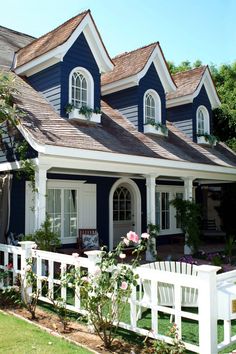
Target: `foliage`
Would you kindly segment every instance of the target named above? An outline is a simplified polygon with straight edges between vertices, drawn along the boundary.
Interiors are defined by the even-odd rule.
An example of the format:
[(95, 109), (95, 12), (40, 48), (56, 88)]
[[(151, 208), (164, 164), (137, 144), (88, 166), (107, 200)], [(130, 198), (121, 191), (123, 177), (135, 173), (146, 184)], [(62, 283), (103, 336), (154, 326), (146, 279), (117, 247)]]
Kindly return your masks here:
[(37, 247), (41, 250), (52, 251), (52, 252), (56, 250), (56, 248), (60, 247), (61, 244), (59, 234), (53, 231), (52, 232), (52, 227), (50, 219), (48, 215), (46, 215), (46, 217), (45, 221), (41, 224), (41, 228), (36, 231), (35, 233), (31, 234), (25, 235), (22, 240), (25, 241), (34, 241), (37, 245)]
[(59, 320), (63, 326), (63, 330), (64, 332), (67, 330), (69, 322), (68, 311), (66, 307), (66, 301), (62, 298), (60, 297), (54, 298), (55, 294), (49, 293), (48, 296), (50, 300), (59, 319)]
[(31, 319), (34, 320), (36, 319), (36, 309), (38, 302), (40, 291), (37, 287), (37, 277), (35, 273), (33, 272), (32, 265), (33, 267), (32, 259), (28, 259), (26, 263), (26, 266), (24, 270), (24, 274), (22, 275), (21, 282), (22, 303), (23, 305), (31, 315)]
[[(84, 105), (79, 108), (78, 109), (80, 114), (84, 115), (88, 120), (90, 119), (93, 113), (98, 114), (102, 113), (101, 112), (100, 108), (96, 107), (97, 108), (93, 109), (86, 105)], [(71, 113), (76, 107), (71, 103), (69, 103), (65, 106), (65, 110), (67, 114)]]
[(215, 136), (211, 134), (205, 133), (203, 134), (197, 134), (197, 136), (201, 137), (199, 136), (203, 136), (204, 137), (206, 142), (210, 142), (208, 143), (212, 146), (214, 146), (217, 141), (218, 140), (216, 136)]
[(200, 222), (201, 218), (200, 207), (195, 202), (188, 200), (184, 200), (180, 198), (175, 198), (175, 199), (171, 201), (171, 203), (176, 209), (181, 225), (181, 227), (183, 231), (187, 237), (187, 245), (192, 248), (194, 252), (197, 252), (199, 244), (200, 238)]
[(228, 262), (231, 264), (232, 257), (233, 251), (235, 248), (235, 237), (234, 235), (230, 235), (226, 238), (225, 247), (225, 253), (228, 258)]
[(30, 160), (26, 159), (29, 147), (29, 145), (27, 141), (25, 140), (22, 142), (18, 143), (17, 149), (16, 150), (19, 155), (19, 156), (21, 163), (21, 170), (19, 171), (17, 171), (17, 177), (21, 179), (22, 175), (28, 180), (30, 181), (32, 189), (34, 192), (38, 192), (37, 191), (35, 187), (35, 171), (36, 167), (34, 163)]
[(168, 62), (169, 69), (171, 73), (172, 74), (176, 74), (177, 72), (181, 72), (189, 70), (202, 66), (202, 62), (200, 60), (196, 60), (192, 65), (191, 62), (187, 60), (183, 61), (178, 65), (175, 65), (173, 62), (169, 61)]
[[(139, 263), (140, 259), (140, 255), (146, 248), (147, 241), (150, 236), (146, 233), (142, 234), (140, 239), (134, 232), (130, 231), (118, 245), (116, 249), (112, 252), (107, 252), (104, 248), (101, 252), (101, 255), (96, 267), (89, 272), (83, 272), (77, 267), (73, 267), (69, 272), (65, 273), (62, 279), (63, 286), (74, 289), (75, 295), (79, 297), (83, 303), (84, 307), (88, 314), (88, 322), (93, 326), (94, 330), (102, 340), (106, 348), (110, 348), (114, 339), (121, 318), (123, 314), (132, 290), (132, 286), (136, 286), (138, 277), (133, 270)], [(122, 263), (118, 263), (118, 259), (122, 260), (126, 257), (122, 250), (132, 242), (137, 245), (133, 252), (134, 258), (129, 265)], [(78, 258), (78, 254), (74, 254), (74, 258)], [(79, 293), (77, 289), (80, 289)]]
[(154, 353), (157, 354), (179, 354), (184, 353), (186, 352), (184, 342), (179, 338), (178, 329), (175, 323), (171, 328), (170, 326), (169, 332), (166, 334), (172, 338), (172, 344), (170, 345), (164, 341), (162, 341), (158, 340), (154, 342), (154, 349), (155, 349)]
[(165, 124), (163, 124), (160, 122), (156, 122), (155, 119), (148, 119), (146, 123), (144, 124), (146, 125), (150, 125), (154, 126), (156, 130), (160, 129), (163, 134), (166, 135), (167, 135), (168, 131), (168, 129)]

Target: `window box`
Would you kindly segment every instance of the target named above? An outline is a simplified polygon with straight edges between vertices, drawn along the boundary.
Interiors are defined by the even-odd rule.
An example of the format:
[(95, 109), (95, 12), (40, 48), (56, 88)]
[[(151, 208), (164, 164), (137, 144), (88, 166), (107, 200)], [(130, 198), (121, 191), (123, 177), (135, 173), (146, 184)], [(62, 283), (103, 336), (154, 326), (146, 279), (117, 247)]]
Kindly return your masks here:
[(151, 134), (161, 136), (168, 136), (168, 130), (164, 131), (159, 125), (159, 127), (151, 124), (145, 124), (144, 127), (144, 134)]
[(197, 136), (197, 143), (199, 144), (211, 146), (215, 146), (216, 145), (217, 139), (214, 139), (213, 135), (212, 138), (213, 136), (212, 140), (208, 138), (208, 135), (204, 136), (206, 135), (200, 135), (202, 136)]
[(87, 117), (83, 114), (79, 113), (79, 109), (74, 108), (69, 114), (69, 119), (75, 119), (84, 120), (90, 122), (101, 123), (101, 113), (92, 113), (91, 116)]

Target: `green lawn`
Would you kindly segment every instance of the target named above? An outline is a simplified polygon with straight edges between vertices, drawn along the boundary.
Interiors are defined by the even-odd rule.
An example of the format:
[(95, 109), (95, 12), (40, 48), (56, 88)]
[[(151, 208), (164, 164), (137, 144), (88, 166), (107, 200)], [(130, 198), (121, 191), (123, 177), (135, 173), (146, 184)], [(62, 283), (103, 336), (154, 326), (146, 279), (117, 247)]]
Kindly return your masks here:
[(28, 354), (32, 353), (51, 354), (71, 354), (75, 353), (84, 354), (88, 354), (92, 352), (72, 344), (62, 339), (53, 336), (26, 322), (11, 315), (0, 313), (0, 353), (9, 354)]

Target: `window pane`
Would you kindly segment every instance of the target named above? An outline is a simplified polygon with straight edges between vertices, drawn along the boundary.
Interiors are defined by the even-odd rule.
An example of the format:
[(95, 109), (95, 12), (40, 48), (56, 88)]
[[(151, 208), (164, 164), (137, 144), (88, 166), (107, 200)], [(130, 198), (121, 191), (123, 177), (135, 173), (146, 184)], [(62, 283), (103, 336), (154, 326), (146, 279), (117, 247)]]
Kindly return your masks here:
[(82, 105), (87, 105), (88, 103), (87, 96), (88, 98), (88, 87), (86, 79), (82, 74), (78, 72), (73, 74), (71, 82), (72, 88), (72, 95), (71, 99), (73, 104), (76, 108), (81, 108)]
[(47, 215), (48, 213), (51, 223), (53, 232), (57, 232), (60, 236), (61, 234), (61, 190), (59, 189), (49, 189), (47, 192), (46, 207)]
[(75, 190), (71, 190), (68, 189), (64, 190), (64, 237), (76, 237), (77, 233), (77, 191)]
[(163, 192), (162, 194), (161, 192), (161, 227), (163, 230), (171, 228), (170, 227), (170, 218), (169, 201), (169, 193), (167, 193)]
[(159, 225), (160, 227), (160, 193), (158, 192), (156, 192), (156, 199), (155, 197), (156, 209), (155, 207), (156, 211), (156, 225)]

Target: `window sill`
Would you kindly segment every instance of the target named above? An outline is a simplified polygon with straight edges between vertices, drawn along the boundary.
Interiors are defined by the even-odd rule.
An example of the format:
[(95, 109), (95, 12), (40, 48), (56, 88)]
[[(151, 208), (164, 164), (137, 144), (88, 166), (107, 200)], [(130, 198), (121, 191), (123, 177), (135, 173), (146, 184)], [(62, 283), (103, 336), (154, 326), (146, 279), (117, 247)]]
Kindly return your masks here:
[(101, 113), (91, 113), (93, 114), (89, 117), (84, 116), (86, 115), (80, 114), (78, 109), (75, 109), (69, 113), (69, 119), (77, 119), (89, 122), (100, 123), (101, 123)]
[(161, 136), (168, 136), (168, 131), (165, 133), (163, 133), (160, 127), (156, 128), (156, 127), (150, 124), (146, 124), (143, 126), (144, 130), (144, 134), (149, 134)]
[[(197, 139), (197, 143), (201, 145), (205, 145), (209, 146), (212, 144), (208, 143), (210, 142), (206, 140), (204, 136), (198, 136)], [(217, 145), (216, 144), (216, 142), (214, 142), (213, 146)]]

